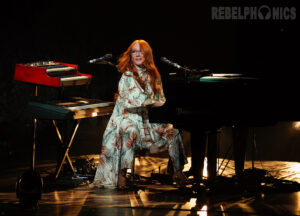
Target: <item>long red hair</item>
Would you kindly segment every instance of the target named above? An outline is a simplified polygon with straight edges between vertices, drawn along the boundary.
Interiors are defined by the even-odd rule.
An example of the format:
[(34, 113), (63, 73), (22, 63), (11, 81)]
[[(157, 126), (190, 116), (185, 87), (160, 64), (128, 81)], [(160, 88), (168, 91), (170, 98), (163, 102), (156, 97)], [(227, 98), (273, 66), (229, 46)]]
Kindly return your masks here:
[(139, 43), (140, 47), (145, 59), (143, 65), (147, 70), (147, 71), (150, 76), (150, 84), (153, 90), (154, 94), (156, 94), (159, 88), (158, 82), (159, 84), (160, 82), (160, 75), (158, 70), (154, 63), (152, 49), (148, 43), (144, 40), (135, 40), (121, 56), (118, 61), (118, 70), (123, 73), (129, 70), (130, 71), (132, 72), (135, 78), (139, 83), (144, 90), (145, 86), (145, 83), (139, 78), (138, 73), (136, 67), (132, 64), (131, 59), (131, 55), (132, 47), (137, 43)]

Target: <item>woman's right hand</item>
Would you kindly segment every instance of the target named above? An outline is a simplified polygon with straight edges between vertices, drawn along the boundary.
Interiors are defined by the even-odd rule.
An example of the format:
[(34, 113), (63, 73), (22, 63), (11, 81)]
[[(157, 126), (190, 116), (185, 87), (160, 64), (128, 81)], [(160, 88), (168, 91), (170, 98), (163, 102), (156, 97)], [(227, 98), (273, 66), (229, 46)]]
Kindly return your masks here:
[(155, 100), (152, 98), (148, 98), (143, 102), (143, 106), (145, 106), (150, 105), (155, 103)]
[(151, 105), (154, 107), (159, 107), (163, 106), (165, 102), (163, 101), (156, 101)]

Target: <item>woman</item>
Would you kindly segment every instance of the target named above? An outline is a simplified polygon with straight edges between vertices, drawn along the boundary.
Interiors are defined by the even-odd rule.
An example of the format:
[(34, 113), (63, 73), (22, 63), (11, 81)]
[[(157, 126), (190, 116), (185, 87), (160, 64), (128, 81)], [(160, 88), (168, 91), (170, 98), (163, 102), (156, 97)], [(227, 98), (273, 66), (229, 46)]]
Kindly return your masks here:
[(183, 148), (182, 138), (178, 130), (173, 128), (171, 124), (151, 124), (149, 123), (146, 105), (161, 106), (165, 103), (165, 98), (163, 92), (160, 75), (154, 63), (152, 49), (146, 41), (142, 40), (135, 40), (122, 55), (119, 60), (118, 69), (123, 74), (119, 82), (118, 90), (119, 90), (113, 113), (104, 132), (101, 152), (98, 166), (92, 186), (111, 188), (117, 187), (122, 188), (126, 187), (126, 170), (132, 167), (134, 156), (134, 151), (136, 148), (149, 150), (151, 152), (156, 152), (165, 148), (168, 149), (174, 170), (173, 179), (179, 184), (185, 184), (186, 178), (181, 171), (186, 160)]

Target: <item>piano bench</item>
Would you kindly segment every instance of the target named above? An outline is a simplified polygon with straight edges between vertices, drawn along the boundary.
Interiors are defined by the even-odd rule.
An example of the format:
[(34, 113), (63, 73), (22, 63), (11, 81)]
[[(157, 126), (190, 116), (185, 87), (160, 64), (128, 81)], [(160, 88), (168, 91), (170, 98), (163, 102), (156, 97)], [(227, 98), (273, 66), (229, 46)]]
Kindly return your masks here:
[(127, 179), (132, 183), (133, 183), (139, 180), (140, 178), (140, 176), (135, 174), (136, 167), (134, 166), (136, 166), (136, 162), (135, 162), (138, 158), (139, 162), (141, 160), (140, 158), (147, 155), (148, 153), (148, 151), (139, 149), (136, 149), (134, 152), (134, 154), (131, 167), (130, 171), (129, 173), (127, 169)]
[[(161, 168), (160, 164), (156, 164), (158, 165), (153, 169), (151, 171), (149, 170), (144, 170), (145, 165), (146, 167), (146, 169), (150, 167), (145, 164), (136, 164), (137, 160), (139, 162), (147, 159), (144, 157), (151, 156), (155, 156), (159, 155), (160, 156), (167, 153), (167, 149), (154, 153), (153, 153), (148, 150), (146, 150), (136, 149), (134, 152), (134, 156), (133, 158), (131, 172), (129, 173), (127, 173), (129, 177), (130, 178), (126, 178), (129, 180), (130, 184), (141, 183), (145, 180), (149, 179), (151, 180), (155, 180), (153, 179), (160, 180), (156, 178), (159, 176), (163, 176), (167, 175), (170, 176), (168, 174), (164, 174), (164, 175), (160, 173), (160, 168)], [(143, 172), (151, 172), (151, 177), (149, 177), (143, 176)], [(137, 170), (140, 166), (140, 170), (139, 174), (136, 174)], [(158, 172), (154, 172), (154, 170), (158, 170)], [(152, 167), (153, 165), (151, 164), (150, 166)], [(164, 179), (166, 178), (164, 177), (163, 177)]]

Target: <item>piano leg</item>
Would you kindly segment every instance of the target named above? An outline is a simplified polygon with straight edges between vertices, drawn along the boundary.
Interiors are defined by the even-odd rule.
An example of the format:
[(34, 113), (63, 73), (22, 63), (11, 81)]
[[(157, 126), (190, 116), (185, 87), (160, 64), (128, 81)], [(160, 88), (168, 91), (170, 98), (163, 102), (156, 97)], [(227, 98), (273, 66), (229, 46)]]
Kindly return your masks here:
[(202, 181), (203, 176), (204, 164), (206, 149), (206, 139), (207, 141), (207, 160), (208, 162), (207, 167), (208, 175), (207, 179), (209, 183), (213, 182), (216, 176), (217, 156), (218, 131), (219, 130), (213, 130), (209, 131), (203, 130), (199, 129), (201, 130), (192, 130), (191, 133), (191, 151), (192, 163), (191, 170), (194, 177), (195, 182), (198, 183)]
[(237, 125), (232, 129), (233, 139), (234, 156), (235, 166), (235, 172), (238, 177), (243, 173), (244, 169), (244, 165), (246, 150), (247, 143), (249, 132), (249, 128), (246, 126)]
[(214, 130), (210, 132), (209, 132), (207, 136), (208, 136), (207, 157), (207, 162), (208, 160), (207, 166), (208, 182), (211, 183), (215, 180), (216, 175), (217, 159), (217, 153), (218, 135), (218, 130)]
[(195, 130), (191, 130), (191, 166), (190, 171), (191, 171), (195, 181), (197, 183), (201, 182), (203, 177), (203, 172), (205, 155), (206, 145), (206, 135), (204, 131)]

